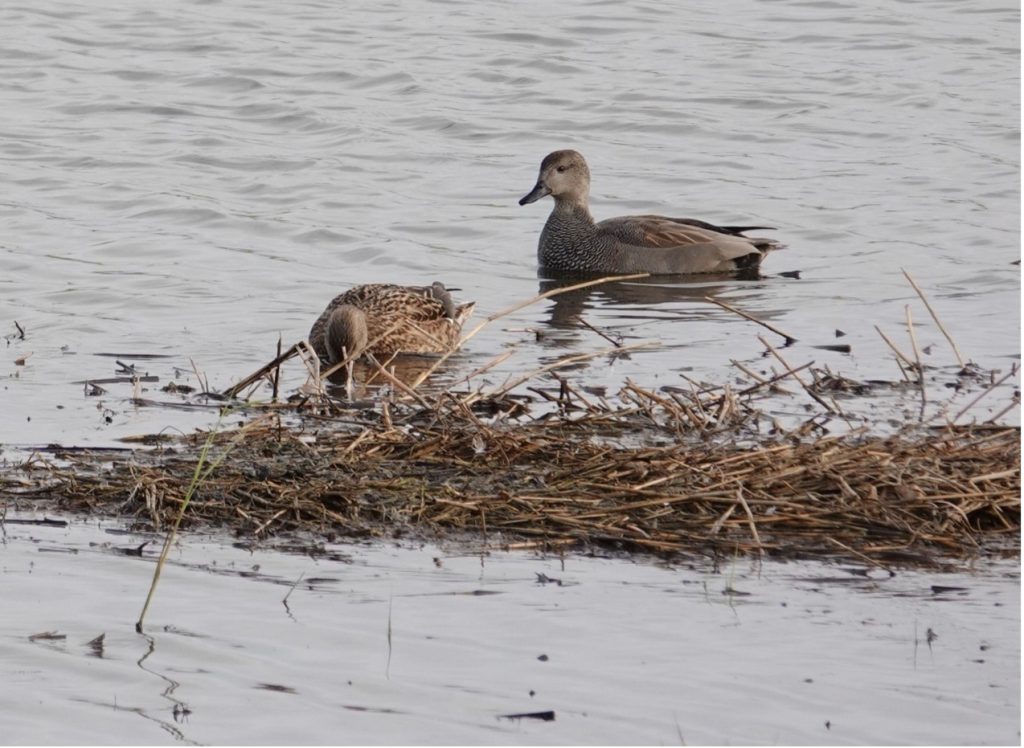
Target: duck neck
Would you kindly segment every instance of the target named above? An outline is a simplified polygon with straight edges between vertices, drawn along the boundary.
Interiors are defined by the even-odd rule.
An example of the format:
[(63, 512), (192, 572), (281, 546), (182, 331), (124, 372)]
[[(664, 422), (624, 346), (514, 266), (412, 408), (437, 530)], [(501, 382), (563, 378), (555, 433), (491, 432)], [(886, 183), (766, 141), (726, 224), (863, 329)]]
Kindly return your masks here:
[(583, 268), (577, 267), (578, 259), (581, 253), (587, 256), (597, 245), (598, 229), (586, 203), (576, 201), (556, 200), (555, 205), (542, 231), (538, 246), (538, 261), (542, 268), (560, 271), (575, 271)]
[(578, 193), (553, 196), (555, 204), (553, 212), (575, 217), (580, 218), (584, 218), (591, 223), (594, 222), (589, 210), (589, 190), (577, 192)]

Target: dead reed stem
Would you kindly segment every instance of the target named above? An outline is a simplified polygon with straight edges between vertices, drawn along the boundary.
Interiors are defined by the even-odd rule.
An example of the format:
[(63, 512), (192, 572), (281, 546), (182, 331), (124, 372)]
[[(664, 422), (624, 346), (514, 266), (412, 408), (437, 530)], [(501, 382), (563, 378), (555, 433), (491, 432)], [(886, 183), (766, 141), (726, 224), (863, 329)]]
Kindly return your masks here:
[(539, 301), (575, 290), (611, 282), (630, 280), (648, 277), (647, 273), (635, 274), (605, 277), (551, 290), (537, 295), (525, 301), (514, 304), (486, 318), (460, 340), (453, 350), (446, 353), (429, 369), (418, 377), (411, 385), (412, 389), (416, 389), (435, 372), (438, 367), (465, 344), (487, 326), (493, 322), (516, 312)]
[[(1018, 372), (1015, 367), (1008, 372), (978, 395), (958, 412), (951, 420), (952, 423), (955, 423), (972, 408), (985, 397), (995, 390), (1013, 376)], [(1015, 407), (1019, 403), (1015, 401), (1011, 405)]]
[(785, 369), (792, 378), (797, 381), (808, 395), (826, 409), (827, 412), (841, 415), (842, 411), (834, 402), (830, 404), (811, 390), (808, 385), (778, 352), (766, 341), (759, 335), (758, 339)]
[(784, 345), (788, 346), (798, 341), (795, 337), (783, 332), (770, 324), (724, 302), (709, 296), (704, 296), (704, 300), (736, 314), (763, 327), (785, 339)]
[(961, 368), (965, 366), (965, 362), (954, 340), (943, 325), (923, 292), (905, 269), (901, 269), (903, 274), (921, 299), (936, 325), (948, 341)]
[[(758, 444), (741, 443), (743, 415), (709, 403), (725, 401), (742, 411), (733, 393), (700, 387), (687, 395), (692, 409), (686, 414), (675, 399), (629, 383), (617, 404), (582, 403), (574, 415), (516, 424), (481, 417), (465, 399), (447, 393), (431, 402), (431, 409), (382, 403), (377, 416), (289, 429), (274, 423), (252, 423), (243, 431), (208, 435), (210, 454), (219, 449), (217, 469), (201, 472), (202, 494), (190, 493), (188, 472), (196, 467), (194, 436), (168, 453), (143, 452), (114, 462), (82, 452), (63, 455), (73, 469), (50, 467), (35, 493), (22, 487), (22, 501), (37, 495), (70, 510), (133, 513), (139, 522), (166, 525), (185, 508), (182, 523), (219, 523), (255, 539), (296, 531), (382, 537), (398, 531), (436, 537), (486, 534), (490, 546), (528, 541), (603, 545), (648, 552), (717, 555), (734, 551), (780, 555), (841, 555), (889, 567), (896, 563), (931, 563), (938, 554), (977, 554), (987, 541), (1019, 546), (1020, 484), (1020, 437), (1017, 428), (951, 427), (930, 435), (875, 437), (864, 434)], [(704, 429), (715, 423), (720, 438), (711, 443)]]
[(922, 404), (922, 408), (927, 402), (924, 368), (921, 359), (913, 326), (913, 322), (910, 305), (905, 305), (906, 322), (909, 336), (915, 358), (915, 363)]

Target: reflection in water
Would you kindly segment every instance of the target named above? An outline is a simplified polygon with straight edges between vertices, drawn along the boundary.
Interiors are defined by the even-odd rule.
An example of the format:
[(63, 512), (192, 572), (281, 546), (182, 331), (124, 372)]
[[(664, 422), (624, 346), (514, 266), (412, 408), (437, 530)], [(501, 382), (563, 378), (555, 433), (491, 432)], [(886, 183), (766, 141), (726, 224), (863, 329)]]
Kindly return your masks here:
[[(380, 359), (380, 363), (389, 374), (404, 385), (411, 386), (419, 377), (432, 369), (438, 361), (439, 356), (420, 354), (402, 354), (389, 358)], [(377, 390), (384, 386), (390, 386), (389, 380), (370, 362), (360, 359), (354, 365), (354, 386), (353, 395), (357, 398), (373, 398)], [(451, 381), (453, 372), (457, 371), (457, 366), (452, 363), (453, 359), (447, 359), (428, 379), (429, 389), (441, 388)], [(335, 397), (345, 398), (346, 373), (344, 368), (329, 377), (330, 391)]]
[[(759, 294), (749, 292), (754, 286), (733, 274), (700, 276), (700, 281), (694, 281), (694, 276), (663, 276), (615, 282), (568, 291), (553, 297), (547, 324), (556, 329), (578, 329), (585, 326), (580, 322), (590, 310), (611, 306), (620, 307), (628, 305), (630, 313), (621, 312), (620, 317), (634, 319), (647, 316), (661, 320), (667, 312), (672, 316), (681, 316), (679, 309), (655, 309), (659, 306), (682, 303), (701, 304), (686, 311), (686, 316), (705, 320), (723, 313), (720, 308), (702, 300), (743, 287), (748, 293), (746, 299), (758, 298)], [(578, 284), (580, 279), (541, 279), (538, 294)], [(767, 318), (783, 312), (758, 313)]]

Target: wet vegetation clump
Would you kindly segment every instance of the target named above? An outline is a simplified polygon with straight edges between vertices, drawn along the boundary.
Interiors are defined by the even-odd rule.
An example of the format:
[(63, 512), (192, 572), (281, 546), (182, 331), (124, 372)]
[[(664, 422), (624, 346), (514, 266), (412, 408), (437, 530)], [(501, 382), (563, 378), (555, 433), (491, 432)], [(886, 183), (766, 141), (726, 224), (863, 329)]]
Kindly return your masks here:
[[(355, 402), (326, 387), (325, 378), (350, 370), (345, 360), (321, 373), (318, 358), (301, 342), (220, 395), (221, 424), (207, 432), (142, 440), (147, 449), (96, 450), (59, 447), (37, 450), (25, 462), (0, 469), (7, 509), (44, 505), (62, 511), (128, 515), (141, 527), (156, 530), (215, 525), (257, 542), (280, 533), (313, 533), (328, 540), (343, 537), (470, 538), (494, 548), (613, 549), (672, 555), (766, 554), (778, 557), (845, 557), (877, 564), (927, 564), (994, 553), (1020, 553), (1020, 431), (999, 421), (1019, 404), (1019, 390), (1013, 387), (1009, 403), (981, 424), (969, 412), (981, 399), (1006, 392), (1010, 373), (986, 372), (963, 360), (953, 344), (958, 366), (939, 370), (893, 348), (904, 381), (856, 381), (810, 363), (795, 367), (762, 337), (768, 368), (759, 372), (733, 361), (743, 377), (721, 386), (693, 381), (651, 389), (627, 381), (615, 395), (571, 382), (556, 372), (588, 358), (615, 357), (634, 347), (615, 346), (588, 354), (574, 354), (489, 389), (465, 384), (487, 366), (441, 389), (420, 387), (448, 355), (405, 376), (390, 362), (360, 361), (362, 385), (377, 384), (371, 398)], [(284, 403), (278, 399), (281, 366), (302, 355), (311, 373), (308, 383)], [(889, 420), (853, 415), (851, 402), (884, 400)], [(269, 402), (250, 399), (260, 389), (273, 391)], [(210, 401), (210, 392), (178, 397)], [(894, 418), (917, 409), (918, 417)]]
[(845, 556), (884, 562), (928, 562), (935, 554), (963, 556), (1020, 548), (1020, 436), (1017, 428), (993, 425), (920, 429), (881, 436), (855, 432), (825, 437), (805, 428), (753, 437), (753, 428), (765, 418), (736, 394), (653, 392), (628, 384), (614, 404), (589, 398), (585, 407), (564, 381), (557, 409), (540, 418), (515, 417), (524, 407), (521, 398), (442, 393), (427, 407), (379, 400), (373, 407), (352, 410), (327, 401), (262, 414), (233, 429), (192, 435), (152, 450), (133, 451), (127, 457), (99, 451), (56, 452), (61, 464), (39, 458), (21, 467), (17, 504), (46, 498), (65, 511), (129, 514), (144, 528), (165, 529), (180, 510), (192, 483), (201, 447), (212, 465), (191, 495), (183, 526), (213, 523), (255, 540), (288, 531), (314, 532), (326, 537), (410, 535), (434, 539), (469, 532), (498, 547), (611, 548), (673, 554), (765, 553), (780, 556)]

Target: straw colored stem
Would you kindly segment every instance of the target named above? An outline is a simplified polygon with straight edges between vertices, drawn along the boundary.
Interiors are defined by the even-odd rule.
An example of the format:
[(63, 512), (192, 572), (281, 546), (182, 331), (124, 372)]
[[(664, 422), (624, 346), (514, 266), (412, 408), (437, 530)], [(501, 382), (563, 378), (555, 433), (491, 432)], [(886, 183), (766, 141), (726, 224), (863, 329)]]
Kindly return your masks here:
[(830, 413), (842, 413), (841, 409), (834, 405), (829, 403), (812, 391), (809, 387), (799, 375), (777, 351), (766, 341), (759, 335), (758, 339), (786, 370), (788, 374), (800, 384), (808, 395), (826, 409)]
[(1012, 369), (1002, 377), (987, 388), (969, 403), (960, 410), (953, 418), (951, 422), (955, 423), (981, 400), (996, 389), (1011, 377), (1017, 373), (1016, 369)]
[[(909, 367), (913, 368), (915, 363), (902, 353), (877, 325), (873, 326), (887, 345), (893, 352), (897, 358), (898, 363), (901, 361)], [(901, 374), (909, 381), (901, 365)]]
[(922, 406), (926, 404), (927, 400), (924, 370), (919, 351), (914, 330), (910, 305), (905, 305), (906, 322), (913, 352), (915, 357), (915, 362), (922, 402)]
[(429, 369), (418, 377), (411, 385), (412, 389), (418, 388), (440, 365), (489, 324), (497, 320), (542, 300), (572, 291), (616, 281), (630, 280), (648, 277), (647, 273), (605, 277), (551, 290), (537, 295), (530, 299), (513, 305), (487, 317), (459, 341), (452, 351), (447, 352)]
[(949, 343), (957, 360), (959, 366), (965, 366), (965, 362), (954, 340), (943, 325), (923, 292), (905, 269), (901, 269), (903, 274), (921, 299), (931, 316), (937, 326)]

